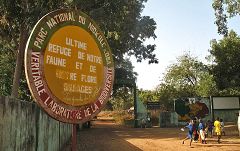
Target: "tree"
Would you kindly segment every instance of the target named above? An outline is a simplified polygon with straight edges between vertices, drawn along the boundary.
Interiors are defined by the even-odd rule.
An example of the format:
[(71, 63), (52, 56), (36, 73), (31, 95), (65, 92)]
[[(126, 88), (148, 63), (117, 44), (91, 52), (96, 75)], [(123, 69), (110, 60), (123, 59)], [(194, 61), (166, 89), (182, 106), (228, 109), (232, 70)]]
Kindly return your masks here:
[(126, 59), (123, 60), (121, 64), (117, 64), (115, 70), (115, 79), (113, 87), (113, 93), (110, 102), (112, 105), (114, 110), (115, 109), (120, 110), (130, 108), (133, 104), (133, 90), (135, 86), (135, 82), (137, 74), (137, 73), (133, 71), (134, 68), (130, 60), (126, 58)]
[(163, 82), (159, 85), (157, 89), (159, 96), (159, 101), (166, 106), (168, 110), (172, 110), (173, 108), (173, 103), (175, 99), (182, 98), (193, 97), (204, 96), (208, 96), (212, 95), (216, 93), (216, 90), (215, 83), (211, 74), (209, 71), (209, 67), (201, 62), (196, 59), (198, 58), (192, 57), (188, 54), (185, 54), (177, 58), (177, 63), (175, 63), (169, 66), (165, 75), (164, 74)]
[(207, 72), (205, 72), (201, 75), (201, 79), (199, 80), (198, 85), (196, 89), (196, 92), (197, 96), (207, 97), (209, 96), (218, 95), (218, 90), (216, 85), (216, 81), (215, 83), (214, 78), (212, 74), (211, 75), (211, 71)]
[(113, 97), (118, 90), (120, 88), (124, 87), (129, 89), (133, 89), (135, 85), (136, 78), (138, 74), (132, 70), (135, 68), (132, 65), (131, 61), (129, 59), (125, 59), (121, 64), (116, 64), (115, 71), (115, 79), (113, 89)]
[(1, 0), (0, 11), (0, 38), (1, 45), (8, 45), (11, 50), (15, 56), (16, 60), (15, 69), (11, 94), (12, 97), (18, 97), (18, 91), (22, 74), (24, 51), (27, 40), (29, 33), (33, 26), (41, 16), (54, 9), (59, 8), (65, 4), (63, 0), (61, 1), (54, 0), (46, 1), (47, 0), (41, 1), (36, 0), (34, 1), (23, 1), (5, 0)]
[(19, 85), (20, 81), (23, 81), (23, 89), (27, 89), (24, 85), (24, 76), (21, 80), (24, 48), (29, 34), (37, 20), (47, 13), (53, 10), (63, 8), (67, 8), (80, 9), (97, 22), (104, 33), (113, 52), (114, 58), (116, 64), (121, 64), (124, 59), (123, 55), (135, 56), (139, 62), (144, 59), (148, 59), (150, 63), (158, 63), (154, 53), (155, 45), (143, 45), (146, 39), (151, 37), (156, 38), (154, 31), (156, 28), (156, 24), (154, 20), (148, 16), (141, 16), (141, 13), (144, 7), (143, 3), (148, 0), (130, 0), (126, 1), (118, 0), (113, 1), (107, 0), (65, 0), (42, 0), (24, 1), (2, 0), (0, 2), (0, 41), (1, 45), (8, 45), (16, 59), (16, 64), (11, 96), (17, 97)]
[(240, 88), (238, 83), (240, 74), (236, 71), (240, 69), (237, 63), (239, 51), (238, 46), (239, 48), (239, 38), (236, 33), (232, 31), (228, 31), (227, 21), (232, 18), (236, 16), (240, 15), (240, 11), (239, 7), (240, 5), (240, 1), (238, 0), (214, 0), (212, 5), (215, 11), (216, 20), (215, 22), (217, 25), (218, 29), (218, 33), (224, 35), (224, 38), (218, 42), (216, 40), (212, 40), (211, 45), (211, 53), (215, 58), (215, 63), (216, 63), (213, 69), (214, 80), (216, 81), (217, 85), (217, 86), (220, 90), (219, 94), (222, 95), (239, 95), (240, 93)]
[(213, 75), (214, 79), (216, 82), (217, 86), (220, 90), (229, 89), (234, 89), (239, 91), (240, 85), (240, 72), (239, 74), (240, 66), (239, 62), (240, 58), (239, 54), (240, 52), (240, 38), (235, 32), (231, 31), (228, 35), (221, 40), (217, 41), (216, 40), (212, 40), (210, 53), (214, 56)]
[(145, 90), (141, 89), (138, 91), (139, 99), (143, 101), (143, 103), (152, 102), (160, 101), (159, 100), (159, 95), (157, 91), (155, 90)]
[(12, 54), (11, 50), (4, 48), (1, 44), (0, 47), (0, 95), (3, 96), (10, 94), (11, 92), (12, 75), (14, 67), (14, 62), (15, 60)]
[(133, 92), (131, 88), (127, 87), (119, 87), (117, 91), (115, 92), (113, 97), (111, 98), (109, 102), (110, 102), (114, 110), (124, 110), (128, 109), (133, 106), (133, 101), (134, 103), (133, 98), (134, 100), (133, 96)]
[(157, 94), (158, 92), (159, 97), (158, 99), (160, 103), (164, 105), (164, 106), (167, 110), (172, 111), (173, 109), (174, 103), (174, 99), (178, 98), (177, 95), (177, 91), (174, 87), (174, 86), (163, 83), (162, 83), (156, 88)]
[(170, 65), (164, 78), (164, 80), (166, 83), (166, 84), (174, 86), (175, 89), (180, 92), (180, 91), (184, 93), (181, 94), (191, 97), (192, 96), (196, 96), (196, 89), (198, 85), (200, 80), (203, 73), (206, 72), (206, 66), (202, 63), (196, 60), (198, 59), (194, 58), (187, 54), (183, 55), (178, 58), (177, 59), (178, 62), (174, 64)]
[(78, 8), (84, 12), (88, 14), (97, 22), (100, 27), (104, 32), (111, 47), (115, 58), (115, 62), (119, 63), (119, 61), (123, 60), (124, 55), (132, 55), (136, 57), (137, 61), (141, 62), (144, 59), (148, 59), (150, 63), (157, 63), (158, 61), (155, 54), (153, 53), (155, 49), (155, 45), (147, 44), (149, 45), (144, 45), (144, 41), (148, 38), (152, 37), (153, 38), (157, 38), (154, 32), (156, 28), (156, 23), (153, 19), (148, 16), (141, 16), (141, 13), (144, 7), (143, 3), (148, 1), (146, 0), (97, 0), (99, 1), (93, 0), (88, 1), (84, 0), (75, 0), (73, 4)]
[(228, 35), (228, 28), (227, 23), (228, 19), (229, 19), (235, 16), (240, 14), (240, 8), (239, 10), (240, 2), (239, 0), (214, 0), (212, 5), (214, 9), (215, 13), (216, 20), (215, 23), (217, 25), (218, 29), (218, 33), (224, 35), (224, 36)]

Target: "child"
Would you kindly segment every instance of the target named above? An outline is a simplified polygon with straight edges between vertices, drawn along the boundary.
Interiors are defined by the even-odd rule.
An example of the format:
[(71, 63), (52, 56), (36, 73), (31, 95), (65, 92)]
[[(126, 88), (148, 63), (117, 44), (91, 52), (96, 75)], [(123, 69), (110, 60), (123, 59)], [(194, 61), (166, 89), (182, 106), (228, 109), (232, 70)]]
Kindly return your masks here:
[(211, 138), (213, 135), (213, 124), (211, 120), (208, 120), (206, 124), (206, 128), (207, 138), (209, 133)]
[(202, 144), (206, 144), (205, 133), (203, 121), (200, 119), (199, 120), (199, 127), (198, 125), (199, 133), (199, 139)]
[(220, 119), (221, 131), (222, 135), (225, 136), (224, 125), (223, 119)]
[(198, 140), (199, 136), (198, 131), (198, 126), (197, 119), (196, 116), (193, 120), (193, 141), (196, 143)]
[(146, 122), (145, 118), (142, 118), (141, 123), (141, 128), (146, 128)]
[(188, 139), (190, 139), (190, 147), (192, 143), (193, 126), (193, 120), (190, 120), (189, 124), (183, 128), (188, 128), (189, 129), (187, 135), (187, 137), (183, 140), (182, 144), (184, 144), (184, 141)]
[(215, 131), (218, 138), (217, 142), (220, 143), (221, 135), (221, 125), (219, 119), (219, 118), (218, 116), (214, 123)]

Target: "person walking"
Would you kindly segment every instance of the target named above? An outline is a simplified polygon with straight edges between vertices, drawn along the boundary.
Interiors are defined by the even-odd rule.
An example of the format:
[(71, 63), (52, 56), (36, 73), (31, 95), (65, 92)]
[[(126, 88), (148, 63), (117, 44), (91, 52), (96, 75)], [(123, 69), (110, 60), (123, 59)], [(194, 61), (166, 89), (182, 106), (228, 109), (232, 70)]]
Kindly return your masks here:
[(204, 125), (202, 120), (200, 118), (199, 120), (199, 124), (198, 128), (199, 132), (199, 141), (203, 144), (208, 144), (206, 143), (205, 130)]
[(210, 134), (211, 139), (213, 136), (213, 122), (210, 120), (209, 119), (206, 123), (206, 129), (205, 130), (208, 138), (209, 134)]
[(193, 119), (193, 140), (195, 143), (198, 142), (199, 135), (198, 130), (198, 121), (196, 117)]
[(190, 120), (188, 125), (183, 128), (188, 128), (188, 130), (187, 137), (183, 139), (182, 144), (184, 144), (184, 140), (185, 141), (189, 139), (190, 139), (190, 147), (192, 143), (192, 141), (193, 137), (192, 139), (193, 131), (193, 120)]
[(221, 134), (224, 136), (225, 136), (224, 125), (223, 119), (220, 119), (221, 130)]
[(142, 118), (141, 123), (141, 128), (146, 128), (146, 122), (145, 118)]
[(217, 142), (220, 143), (222, 142), (220, 142), (221, 136), (221, 125), (219, 119), (219, 118), (218, 116), (214, 123), (215, 131), (216, 134), (218, 139)]

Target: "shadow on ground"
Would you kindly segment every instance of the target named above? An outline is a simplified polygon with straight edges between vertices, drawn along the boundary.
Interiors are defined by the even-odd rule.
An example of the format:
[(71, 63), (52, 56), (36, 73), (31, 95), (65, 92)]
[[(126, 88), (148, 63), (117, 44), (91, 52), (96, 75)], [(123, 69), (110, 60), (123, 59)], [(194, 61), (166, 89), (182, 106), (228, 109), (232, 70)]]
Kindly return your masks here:
[[(185, 130), (184, 132), (180, 131), (180, 128), (132, 128), (120, 126), (115, 124), (114, 120), (97, 120), (99, 121), (94, 121), (92, 127), (89, 129), (83, 129), (78, 132), (78, 139), (77, 150), (80, 151), (125, 151), (160, 150), (170, 150), (174, 151), (179, 150), (204, 150), (209, 151), (218, 149), (223, 150), (238, 150), (240, 147), (240, 140), (238, 135), (234, 133), (236, 128), (237, 127), (231, 127), (231, 129), (226, 128), (228, 136), (223, 136), (221, 144), (217, 144), (215, 135), (213, 138), (208, 138), (207, 142), (208, 144), (193, 143), (193, 147), (189, 148), (189, 142), (182, 146), (181, 140), (185, 137), (187, 132)], [(71, 144), (69, 143), (67, 147), (63, 151), (71, 151)]]
[[(115, 134), (114, 131), (118, 128), (120, 128), (113, 122), (115, 121), (96, 121), (98, 122), (94, 122), (90, 129), (83, 129), (79, 131), (78, 130), (77, 141), (77, 150), (80, 151), (142, 151), (142, 150), (128, 142), (123, 139)], [(71, 151), (71, 142), (69, 142), (67, 146), (62, 150), (64, 151)]]

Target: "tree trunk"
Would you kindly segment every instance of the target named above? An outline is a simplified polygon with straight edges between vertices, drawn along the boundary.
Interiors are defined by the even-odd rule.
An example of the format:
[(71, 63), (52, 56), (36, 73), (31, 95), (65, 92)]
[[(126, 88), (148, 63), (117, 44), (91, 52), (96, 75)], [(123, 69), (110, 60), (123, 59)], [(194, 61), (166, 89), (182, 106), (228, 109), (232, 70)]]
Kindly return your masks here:
[(16, 62), (14, 75), (13, 80), (12, 88), (11, 97), (16, 98), (18, 97), (18, 91), (20, 83), (20, 81), (22, 73), (23, 67), (24, 53), (25, 47), (27, 40), (27, 30), (23, 23), (20, 28), (20, 40), (17, 54), (17, 58)]

